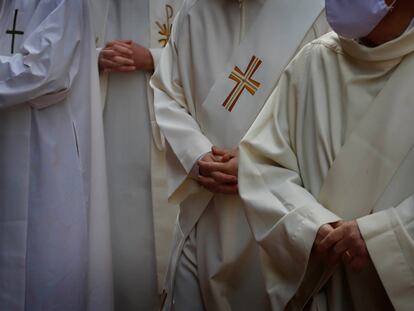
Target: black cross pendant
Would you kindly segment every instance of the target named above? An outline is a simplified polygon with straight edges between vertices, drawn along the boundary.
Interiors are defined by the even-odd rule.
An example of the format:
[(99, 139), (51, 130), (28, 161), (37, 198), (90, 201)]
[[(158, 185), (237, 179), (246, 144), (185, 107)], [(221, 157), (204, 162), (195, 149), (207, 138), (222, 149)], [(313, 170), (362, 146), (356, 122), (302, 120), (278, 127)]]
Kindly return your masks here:
[(24, 33), (25, 32), (16, 30), (17, 19), (18, 15), (18, 9), (15, 10), (15, 11), (13, 23), (13, 29), (9, 30), (6, 31), (6, 34), (8, 34), (12, 36), (11, 49), (11, 54), (14, 54), (14, 50), (15, 44), (16, 35), (24, 35)]

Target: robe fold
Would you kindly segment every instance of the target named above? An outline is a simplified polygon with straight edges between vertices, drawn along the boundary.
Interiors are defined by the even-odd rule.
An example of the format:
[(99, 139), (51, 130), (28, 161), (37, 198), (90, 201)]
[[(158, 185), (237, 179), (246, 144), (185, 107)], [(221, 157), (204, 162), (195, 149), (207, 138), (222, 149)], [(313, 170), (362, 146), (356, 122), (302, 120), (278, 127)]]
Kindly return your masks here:
[[(224, 0), (192, 0), (186, 2), (176, 19), (170, 42), (164, 50), (159, 65), (151, 81), (155, 96), (156, 119), (167, 141), (167, 162), (169, 197), (171, 202), (180, 203), (180, 212), (177, 224), (170, 264), (165, 287), (167, 295), (165, 308), (169, 310), (173, 307), (173, 294), (176, 266), (182, 252), (184, 244), (190, 233), (196, 228), (197, 232), (197, 271), (203, 300), (206, 310), (268, 310), (269, 303), (265, 289), (259, 257), (259, 251), (249, 229), (243, 210), (243, 204), (237, 195), (229, 195), (213, 194), (199, 187), (190, 174), (194, 165), (200, 156), (210, 151), (213, 144), (218, 142), (204, 124), (214, 128), (214, 119), (203, 105), (216, 80), (221, 76), (231, 58), (252, 26), (267, 1), (263, 0), (242, 1)], [(319, 35), (326, 33), (328, 28), (323, 13), (300, 35), (301, 41), (294, 47), (294, 51)], [(224, 126), (228, 136), (244, 136), (242, 128), (250, 126), (242, 123), (240, 128), (229, 121)], [(276, 33), (269, 46), (277, 57), (278, 53), (288, 53), (280, 48), (284, 40), (277, 40), (280, 34)], [(219, 147), (237, 148), (236, 144)], [(289, 60), (294, 56), (289, 54)], [(270, 83), (274, 81), (259, 81)]]
[[(267, 287), (274, 310), (300, 310), (306, 306), (313, 310), (411, 310), (414, 302), (414, 239), (413, 222), (414, 216), (412, 176), (414, 172), (412, 147), (414, 142), (412, 115), (414, 109), (412, 105), (413, 91), (411, 83), (414, 61), (414, 32), (410, 31), (397, 39), (375, 48), (367, 48), (353, 41), (338, 38), (337, 34), (331, 33), (307, 45), (289, 65), (275, 90), (241, 144), (239, 177), (240, 193), (245, 202), (247, 218), (256, 239), (264, 250), (262, 258), (266, 265)], [(356, 219), (372, 260), (369, 266), (359, 273), (341, 265), (332, 270), (312, 256), (311, 251), (319, 226), (339, 220), (351, 220)]]
[(0, 12), (0, 258), (0, 310), (94, 310), (112, 310), (112, 278), (106, 180), (102, 122), (95, 51), (92, 36), (88, 3), (80, 0), (58, 0), (54, 1), (32, 0), (2, 1)]

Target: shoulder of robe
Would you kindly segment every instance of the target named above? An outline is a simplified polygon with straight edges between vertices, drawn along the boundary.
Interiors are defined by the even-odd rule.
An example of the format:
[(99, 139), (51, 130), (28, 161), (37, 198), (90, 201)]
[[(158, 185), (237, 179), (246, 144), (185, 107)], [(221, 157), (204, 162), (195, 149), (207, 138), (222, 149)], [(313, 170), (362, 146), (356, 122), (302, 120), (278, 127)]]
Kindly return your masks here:
[[(185, 21), (186, 21), (192, 10), (196, 5), (196, 4), (201, 3), (204, 1), (210, 1), (208, 0), (184, 0), (182, 3), (181, 7), (177, 14), (175, 18), (171, 36), (170, 40), (172, 41), (175, 46), (177, 42), (177, 40), (180, 36), (180, 34), (183, 30), (184, 25), (186, 25)], [(175, 48), (177, 49), (176, 45)], [(184, 39), (187, 40), (187, 38)]]
[(336, 33), (330, 32), (317, 39), (314, 40), (303, 47), (292, 60), (285, 70), (285, 74), (294, 85), (305, 84), (311, 80), (310, 75), (323, 73), (319, 70), (309, 70), (313, 67), (320, 67), (327, 59), (331, 59), (344, 54), (344, 53), (341, 47), (339, 38)]
[(333, 32), (330, 32), (316, 39), (304, 46), (294, 58), (288, 67), (294, 67), (290, 69), (294, 71), (297, 66), (302, 69), (311, 64), (313, 61), (322, 59), (326, 57), (331, 57), (334, 55), (343, 55), (344, 53), (340, 43), (340, 40), (337, 34)]
[(191, 15), (194, 14), (197, 16), (203, 12), (204, 11), (211, 5), (215, 5), (215, 2), (220, 2), (224, 0), (184, 0), (182, 4), (181, 8), (179, 11), (179, 16), (180, 17), (176, 18), (181, 20), (181, 22)]
[(344, 54), (343, 50), (341, 46), (339, 37), (338, 36), (335, 32), (332, 31), (309, 43), (309, 45), (314, 48), (312, 49), (315, 53), (319, 53), (316, 51), (322, 52), (319, 50), (329, 50), (337, 54)]
[(200, 2), (207, 1), (205, 0), (184, 0), (184, 1), (180, 10), (181, 17), (182, 16), (186, 16), (194, 7), (194, 6)]

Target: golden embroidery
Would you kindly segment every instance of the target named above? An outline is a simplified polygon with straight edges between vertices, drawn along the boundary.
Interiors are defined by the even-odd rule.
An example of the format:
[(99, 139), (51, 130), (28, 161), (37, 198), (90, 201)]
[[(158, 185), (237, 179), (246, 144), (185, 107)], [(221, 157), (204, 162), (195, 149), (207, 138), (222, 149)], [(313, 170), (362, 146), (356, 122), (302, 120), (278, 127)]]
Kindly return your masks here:
[(260, 59), (253, 55), (245, 72), (242, 72), (239, 67), (236, 66), (228, 78), (238, 83), (236, 85), (224, 102), (223, 105), (230, 113), (233, 110), (244, 90), (247, 90), (250, 94), (254, 96), (262, 84), (256, 81), (252, 78), (255, 73), (262, 63)]
[(156, 24), (157, 25), (159, 29), (159, 33), (161, 37), (158, 41), (162, 47), (166, 46), (169, 40), (172, 30), (172, 19), (174, 15), (174, 10), (172, 6), (171, 5), (167, 5), (165, 6), (166, 12), (166, 23), (161, 23), (157, 21)]

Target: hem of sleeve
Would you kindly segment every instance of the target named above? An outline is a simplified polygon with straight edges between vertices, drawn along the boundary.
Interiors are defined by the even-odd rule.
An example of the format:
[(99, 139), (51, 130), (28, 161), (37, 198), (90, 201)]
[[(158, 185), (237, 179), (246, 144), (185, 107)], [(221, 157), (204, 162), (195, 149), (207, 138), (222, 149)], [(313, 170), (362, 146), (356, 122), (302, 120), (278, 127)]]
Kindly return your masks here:
[(185, 169), (188, 175), (190, 173), (194, 166), (200, 158), (201, 157), (207, 153), (210, 152), (213, 146), (209, 141), (208, 139), (205, 139), (205, 142), (201, 142), (194, 144), (189, 144), (189, 149), (187, 153), (182, 155), (177, 155)]
[(357, 220), (359, 228), (364, 239), (372, 261), (387, 293), (392, 303), (396, 310), (412, 310), (412, 297), (414, 297), (414, 274), (403, 252), (400, 239), (405, 237), (404, 229), (400, 224), (394, 208), (369, 215)]
[(265, 248), (273, 263), (271, 269), (275, 273), (272, 277), (272, 281), (268, 290), (272, 301), (272, 305), (282, 310), (296, 293), (302, 282), (306, 272), (310, 257), (311, 252), (317, 232), (322, 225), (335, 222), (341, 219), (336, 215), (316, 202), (295, 209), (280, 220), (266, 237), (261, 244)]
[(98, 47), (97, 49), (96, 47), (96, 54), (98, 58), (99, 61), (99, 56), (103, 48), (102, 47)]

